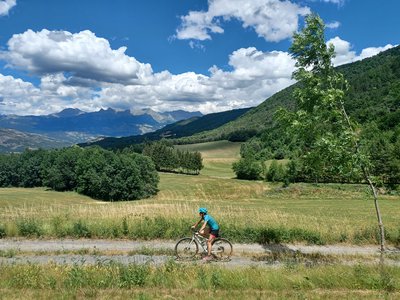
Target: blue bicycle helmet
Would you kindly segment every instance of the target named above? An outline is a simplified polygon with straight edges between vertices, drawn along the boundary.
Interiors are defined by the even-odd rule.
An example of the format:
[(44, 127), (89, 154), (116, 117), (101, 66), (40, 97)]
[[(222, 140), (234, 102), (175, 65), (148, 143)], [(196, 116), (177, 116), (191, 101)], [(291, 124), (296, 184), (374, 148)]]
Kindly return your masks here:
[(204, 208), (199, 208), (199, 213), (205, 213), (206, 214), (207, 213), (207, 209), (203, 207)]

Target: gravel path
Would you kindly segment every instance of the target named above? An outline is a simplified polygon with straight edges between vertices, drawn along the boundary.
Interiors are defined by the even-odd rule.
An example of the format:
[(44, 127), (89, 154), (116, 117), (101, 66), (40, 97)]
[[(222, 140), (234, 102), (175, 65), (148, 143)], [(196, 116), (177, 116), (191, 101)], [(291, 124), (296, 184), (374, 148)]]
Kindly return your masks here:
[[(76, 240), (71, 239), (49, 240), (5, 239), (0, 239), (0, 251), (7, 252), (15, 251), (16, 255), (8, 255), (12, 257), (0, 257), (0, 264), (34, 263), (43, 264), (51, 262), (59, 264), (87, 264), (106, 263), (111, 261), (124, 264), (135, 263), (139, 264), (144, 263), (150, 263), (156, 265), (163, 264), (174, 257), (164, 255), (143, 255), (139, 254), (131, 255), (105, 255), (100, 253), (105, 251), (113, 251), (120, 252), (139, 251), (144, 249), (165, 250), (173, 250), (175, 245), (175, 241), (144, 241), (110, 240), (80, 239)], [(379, 261), (379, 247), (375, 245), (369, 246), (331, 245), (327, 246), (287, 245), (233, 244), (234, 254), (230, 262), (218, 262), (218, 264), (235, 267), (240, 266), (248, 266), (255, 265), (259, 266), (278, 267), (282, 264), (278, 262), (253, 261), (251, 255), (261, 255), (273, 252), (286, 253), (293, 253), (298, 252), (306, 254), (319, 253), (323, 255), (362, 256), (374, 257), (370, 262)], [(81, 255), (71, 254), (47, 255), (41, 253), (49, 252), (80, 251), (87, 250), (101, 254), (85, 254)], [(400, 254), (400, 249), (396, 248), (391, 248), (388, 252)], [(400, 261), (391, 260), (392, 265), (400, 266)]]
[[(149, 241), (110, 240), (82, 239), (38, 240), (16, 239), (0, 239), (0, 250), (7, 250), (12, 249), (27, 252), (52, 251), (53, 252), (67, 250), (76, 250), (87, 249), (103, 251), (126, 251), (139, 250), (144, 248), (157, 249), (174, 249), (176, 241), (155, 240)], [(379, 246), (375, 245), (367, 246), (335, 245), (324, 246), (308, 245), (291, 245), (287, 244), (271, 245), (249, 244), (233, 244), (235, 254), (246, 253), (266, 253), (274, 251), (277, 252), (293, 252), (331, 254), (356, 255), (370, 255), (379, 254)], [(400, 249), (393, 248), (389, 251), (400, 251)]]

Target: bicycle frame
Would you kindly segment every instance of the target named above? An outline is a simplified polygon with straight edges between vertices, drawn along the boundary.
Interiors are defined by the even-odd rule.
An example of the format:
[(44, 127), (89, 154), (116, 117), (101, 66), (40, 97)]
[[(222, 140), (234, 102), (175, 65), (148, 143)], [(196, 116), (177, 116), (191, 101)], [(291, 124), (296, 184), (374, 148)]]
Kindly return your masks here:
[(208, 251), (207, 242), (207, 238), (201, 236), (197, 231), (192, 233), (192, 242), (195, 241), (196, 241), (198, 245), (202, 248), (204, 252), (206, 252)]

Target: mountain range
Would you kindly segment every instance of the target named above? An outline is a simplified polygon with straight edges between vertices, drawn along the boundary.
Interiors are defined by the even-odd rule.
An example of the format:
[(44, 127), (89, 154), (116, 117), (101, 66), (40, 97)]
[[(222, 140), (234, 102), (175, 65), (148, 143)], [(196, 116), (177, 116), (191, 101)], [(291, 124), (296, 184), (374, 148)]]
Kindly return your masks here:
[[(0, 128), (12, 129), (15, 131), (4, 131), (0, 134), (11, 134), (9, 141), (13, 141), (10, 152), (18, 148), (17, 141), (19, 137), (26, 139), (32, 137), (39, 141), (39, 135), (29, 136), (29, 134), (43, 134), (43, 144), (53, 143), (56, 147), (64, 143), (76, 143), (85, 142), (97, 138), (96, 142), (81, 144), (85, 146), (95, 144), (109, 148), (119, 148), (142, 142), (146, 140), (155, 140), (163, 138), (173, 138), (178, 143), (195, 143), (215, 140), (228, 139), (244, 140), (252, 136), (275, 132), (274, 143), (282, 138), (274, 123), (274, 114), (278, 107), (295, 108), (293, 92), (298, 84), (294, 84), (275, 94), (254, 108), (241, 109), (207, 115), (203, 116), (199, 111), (193, 113), (182, 111), (159, 113), (151, 110), (129, 111), (118, 111), (110, 108), (91, 113), (86, 113), (76, 109), (66, 109), (56, 114), (44, 116), (0, 116)], [(352, 119), (362, 124), (374, 123), (383, 132), (400, 132), (400, 45), (372, 57), (336, 68), (346, 77), (350, 87), (346, 93), (345, 102), (346, 109)], [(3, 143), (4, 137), (0, 142), (0, 151), (7, 148)], [(16, 130), (24, 132), (19, 134)]]
[[(101, 110), (94, 112), (84, 112), (78, 109), (68, 108), (58, 113), (39, 116), (0, 115), (0, 125), (2, 137), (0, 144), (0, 151), (15, 151), (22, 148), (36, 148), (40, 141), (43, 148), (52, 147), (56, 147), (79, 143), (105, 136), (115, 137), (137, 135), (157, 130), (168, 124), (190, 118), (203, 116), (200, 112), (189, 112), (181, 110), (160, 113), (149, 109), (134, 111), (132, 112), (128, 110), (119, 111), (111, 108)], [(20, 136), (20, 143), (17, 141)], [(11, 141), (12, 143), (6, 144)]]
[(207, 114), (203, 116), (196, 116), (173, 123), (169, 124), (162, 128), (155, 131), (140, 135), (123, 137), (115, 138), (117, 137), (107, 137), (85, 143), (78, 144), (82, 146), (98, 145), (104, 148), (123, 148), (130, 145), (141, 143), (145, 141), (150, 141), (159, 140), (163, 138), (174, 139), (191, 136), (200, 132), (205, 132), (219, 127), (235, 120), (253, 108), (244, 108), (242, 109), (237, 109), (223, 112)]

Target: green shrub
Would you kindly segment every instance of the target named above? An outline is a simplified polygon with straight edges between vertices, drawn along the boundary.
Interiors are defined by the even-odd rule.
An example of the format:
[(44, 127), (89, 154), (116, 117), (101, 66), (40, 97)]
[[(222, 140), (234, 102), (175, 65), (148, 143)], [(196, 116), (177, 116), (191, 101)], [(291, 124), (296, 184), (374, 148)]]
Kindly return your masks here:
[(53, 233), (56, 237), (61, 238), (68, 236), (70, 233), (71, 229), (67, 227), (67, 224), (68, 218), (60, 216), (54, 216), (50, 221), (51, 226)]
[(266, 180), (272, 182), (280, 181), (284, 181), (285, 175), (285, 170), (282, 164), (277, 162), (276, 160), (273, 160), (270, 166), (266, 175)]
[(270, 244), (288, 243), (297, 242), (306, 242), (309, 244), (313, 244), (320, 245), (325, 244), (325, 241), (318, 232), (314, 232), (299, 228), (286, 228), (282, 227), (270, 228), (238, 228), (234, 226), (227, 226), (223, 233), (223, 237), (230, 239), (232, 242)]
[(354, 243), (358, 244), (362, 244), (366, 242), (374, 242), (379, 241), (379, 232), (377, 229), (373, 228), (364, 228), (364, 229), (357, 231), (354, 235), (353, 239)]
[(66, 287), (77, 288), (83, 287), (89, 285), (89, 275), (87, 271), (83, 268), (75, 264), (76, 265), (73, 265), (71, 269), (69, 269), (65, 283), (64, 283)]
[(42, 230), (41, 225), (37, 220), (31, 219), (21, 219), (23, 220), (18, 220), (16, 223), (18, 231), (21, 236), (31, 237), (34, 236), (38, 237), (42, 235), (43, 233), (43, 228)]
[(91, 237), (91, 233), (88, 227), (85, 223), (80, 220), (79, 221), (74, 223), (73, 226), (72, 231), (72, 235), (76, 237), (90, 238)]
[(124, 288), (141, 287), (145, 285), (147, 277), (148, 277), (150, 273), (150, 269), (148, 265), (144, 265), (138, 265), (120, 266), (119, 269), (119, 286), (120, 288)]

